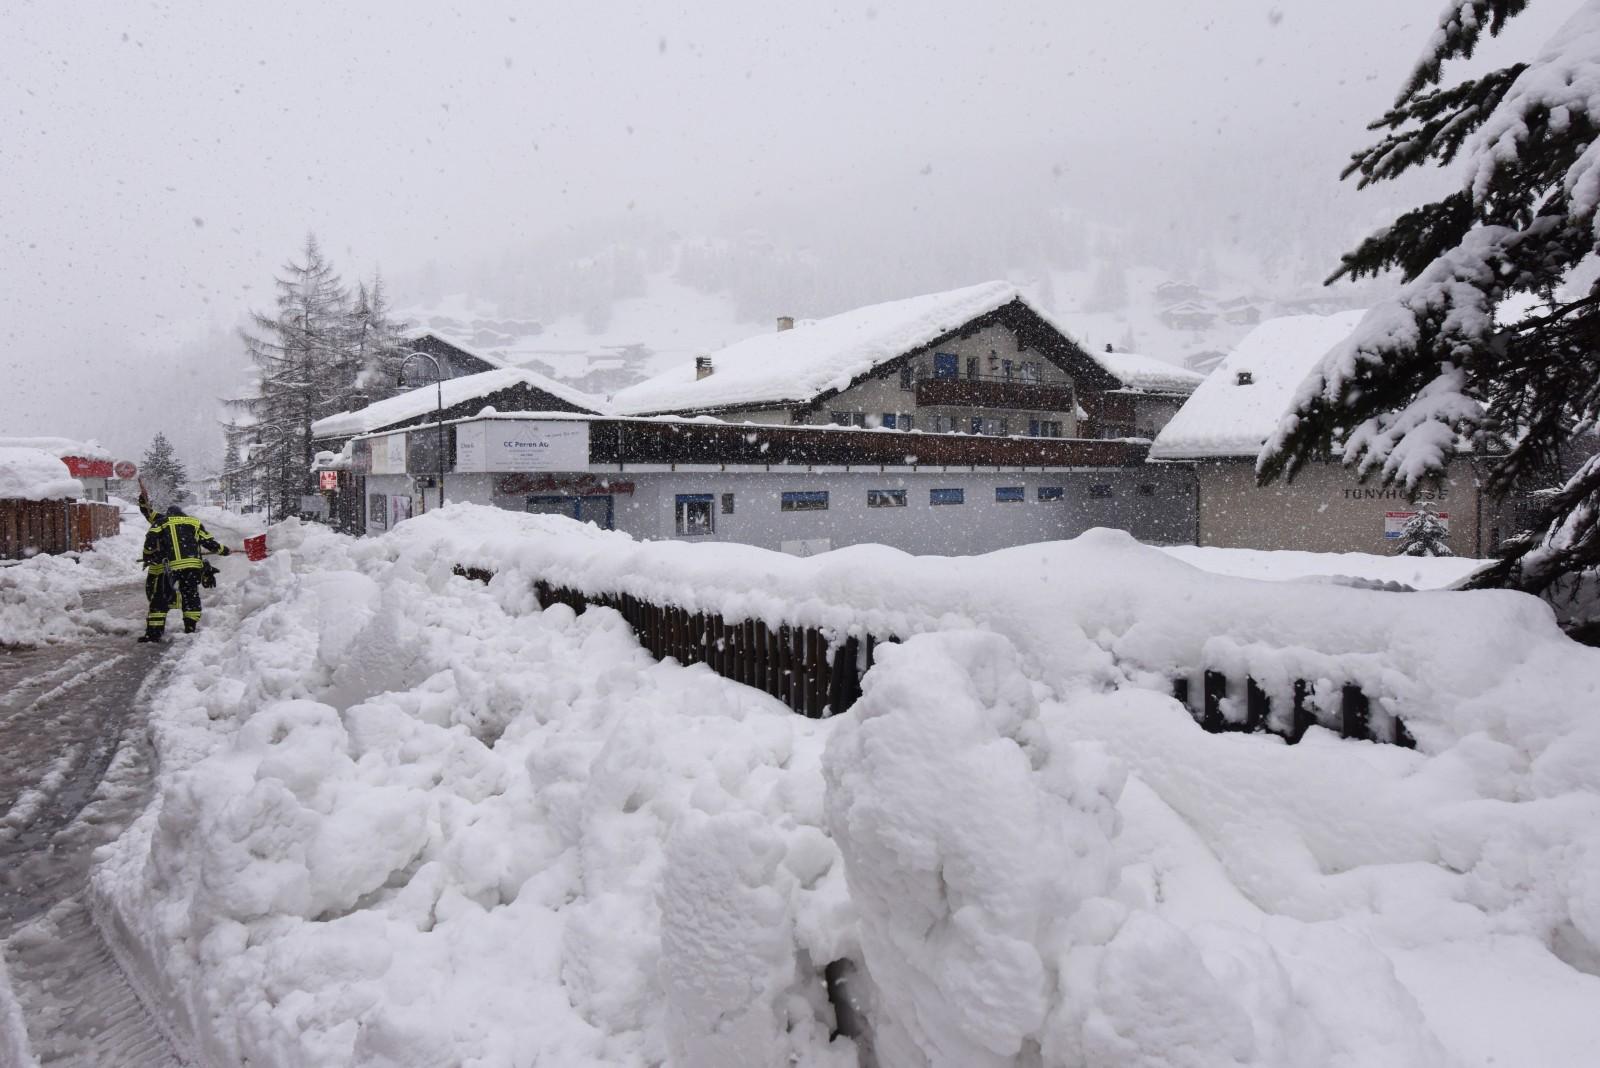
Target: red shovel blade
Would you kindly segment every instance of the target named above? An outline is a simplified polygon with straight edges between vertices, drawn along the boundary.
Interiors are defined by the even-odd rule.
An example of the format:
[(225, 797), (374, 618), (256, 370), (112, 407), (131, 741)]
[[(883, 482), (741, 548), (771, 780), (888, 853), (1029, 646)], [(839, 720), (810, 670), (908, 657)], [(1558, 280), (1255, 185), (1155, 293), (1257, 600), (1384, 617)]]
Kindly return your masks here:
[(265, 559), (268, 555), (267, 540), (267, 534), (263, 534), (246, 538), (244, 543), (247, 559), (251, 561), (257, 561)]

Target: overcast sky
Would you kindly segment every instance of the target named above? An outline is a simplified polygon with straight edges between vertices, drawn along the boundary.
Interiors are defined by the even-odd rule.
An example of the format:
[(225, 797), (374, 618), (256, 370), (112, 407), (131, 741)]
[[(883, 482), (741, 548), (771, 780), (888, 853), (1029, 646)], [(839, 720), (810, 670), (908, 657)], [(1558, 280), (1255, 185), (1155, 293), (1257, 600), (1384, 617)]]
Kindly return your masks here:
[[(77, 3), (0, 1), (0, 432), (98, 436), (121, 451), (137, 451), (163, 420), (217, 391), (241, 359), (225, 333), (248, 307), (267, 307), (273, 271), (313, 229), (349, 276), (381, 265), (389, 274), (526, 244), (561, 226), (636, 210), (689, 230), (770, 199), (826, 203), (827, 190), (863, 179), (938, 183), (942, 158), (994, 153), (994, 196), (1005, 196), (1008, 159), (1093, 154), (1157, 160), (1179, 198), (1198, 145), (1237, 146), (1240, 172), (1293, 160), (1328, 171), (1330, 181), (1392, 95), (1433, 25), (1441, 0), (1192, 1), (1188, 0), (758, 4), (734, 0), (689, 4), (458, 3)], [(1574, 9), (1571, 0), (1540, 0), (1483, 59), (1524, 55)], [(191, 374), (170, 360), (174, 344), (217, 336), (217, 374)]]

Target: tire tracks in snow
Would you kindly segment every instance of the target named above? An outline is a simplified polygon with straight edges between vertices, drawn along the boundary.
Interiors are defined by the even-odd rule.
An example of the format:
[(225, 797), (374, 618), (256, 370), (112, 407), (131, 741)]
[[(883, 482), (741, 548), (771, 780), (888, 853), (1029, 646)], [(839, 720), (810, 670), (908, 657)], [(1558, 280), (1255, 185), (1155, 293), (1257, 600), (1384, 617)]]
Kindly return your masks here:
[[(95, 919), (88, 882), (96, 848), (115, 839), (145, 806), (152, 785), (153, 755), (144, 721), (149, 697), (167, 673), (159, 647), (145, 646), (104, 656), (92, 648), (23, 651), (19, 659), (0, 668), (8, 692), (0, 711), (0, 744), (8, 753), (0, 772), (0, 799), (9, 809), (0, 826), (0, 985), (9, 977), (11, 990), (0, 989), (0, 1008), (9, 1003), (17, 1011), (0, 1011), (0, 1032), (13, 1031), (19, 1014), (26, 1034), (0, 1033), (0, 1051), (24, 1050), (23, 1065), (175, 1068), (185, 1062), (126, 974)], [(127, 612), (142, 610), (140, 591), (132, 587), (121, 591)]]

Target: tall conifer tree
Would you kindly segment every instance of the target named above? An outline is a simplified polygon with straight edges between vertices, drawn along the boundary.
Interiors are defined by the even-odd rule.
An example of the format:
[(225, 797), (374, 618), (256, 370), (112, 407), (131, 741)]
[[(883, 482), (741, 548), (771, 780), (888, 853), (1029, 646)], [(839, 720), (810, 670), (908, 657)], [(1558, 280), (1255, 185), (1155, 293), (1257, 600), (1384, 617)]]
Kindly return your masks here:
[[(1351, 336), (1328, 353), (1302, 387), (1257, 464), (1262, 481), (1285, 477), (1342, 443), (1344, 461), (1366, 476), (1414, 490), (1438, 478), (1463, 442), (1491, 460), (1491, 492), (1538, 486), (1558, 467), (1560, 454), (1600, 419), (1600, 284), (1574, 277), (1580, 263), (1600, 251), (1595, 212), (1600, 199), (1600, 44), (1600, 0), (1588, 0), (1536, 57), (1443, 88), (1442, 71), (1450, 60), (1467, 57), (1525, 8), (1528, 0), (1465, 0), (1449, 7), (1390, 111), (1371, 125), (1383, 138), (1354, 156), (1344, 175), (1359, 174), (1362, 187), (1428, 164), (1458, 167), (1456, 191), (1404, 214), (1346, 255), (1331, 281), (1399, 270), (1405, 283), (1397, 297), (1372, 309)], [(1600, 457), (1591, 457), (1551, 494), (1537, 527), (1510, 542), (1503, 561), (1480, 581), (1542, 592), (1563, 575), (1600, 564)], [(1513, 298), (1535, 305), (1527, 314), (1506, 314)]]

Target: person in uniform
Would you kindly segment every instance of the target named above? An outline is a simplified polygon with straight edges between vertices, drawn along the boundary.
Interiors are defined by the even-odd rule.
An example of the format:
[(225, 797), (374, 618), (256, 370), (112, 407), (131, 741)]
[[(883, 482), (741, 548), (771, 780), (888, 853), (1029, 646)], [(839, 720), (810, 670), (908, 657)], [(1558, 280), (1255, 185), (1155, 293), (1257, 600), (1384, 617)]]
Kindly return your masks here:
[(139, 507), (151, 524), (144, 542), (141, 562), (147, 571), (146, 586), (148, 605), (145, 633), (139, 642), (160, 642), (163, 637), (167, 614), (176, 604), (181, 604), (185, 633), (197, 631), (202, 611), (200, 588), (209, 566), (201, 554), (230, 555), (230, 549), (216, 540), (197, 519), (174, 506), (161, 513), (152, 507), (146, 493), (141, 492)]

